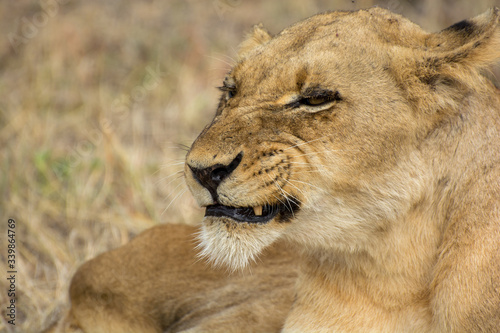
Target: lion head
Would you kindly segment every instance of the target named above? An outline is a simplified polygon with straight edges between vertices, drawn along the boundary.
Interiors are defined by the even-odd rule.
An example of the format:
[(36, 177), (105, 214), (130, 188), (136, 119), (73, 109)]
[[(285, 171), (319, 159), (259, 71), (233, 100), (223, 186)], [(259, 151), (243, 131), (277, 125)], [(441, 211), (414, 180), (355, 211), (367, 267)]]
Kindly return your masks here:
[(297, 244), (302, 251), (320, 251), (324, 249), (348, 252), (369, 250), (381, 232), (391, 228), (417, 203), (427, 195), (437, 168), (450, 167), (445, 165), (433, 166), (432, 159), (422, 148), (428, 138), (457, 112), (463, 96), (485, 84), (481, 69), (498, 57), (498, 39), (489, 38), (498, 33), (492, 22), (498, 20), (498, 10), (494, 10), (436, 33), (428, 33), (403, 17), (380, 8), (353, 12), (328, 12), (311, 17), (288, 28), (273, 37), (261, 26), (256, 26), (240, 48), (238, 61), (225, 78), (221, 87), (222, 93), (215, 117), (194, 142), (186, 157), (185, 174), (187, 184), (200, 206), (207, 207), (199, 238), (202, 254), (217, 264), (224, 264), (233, 269), (242, 268), (259, 254), (262, 249), (281, 237)]

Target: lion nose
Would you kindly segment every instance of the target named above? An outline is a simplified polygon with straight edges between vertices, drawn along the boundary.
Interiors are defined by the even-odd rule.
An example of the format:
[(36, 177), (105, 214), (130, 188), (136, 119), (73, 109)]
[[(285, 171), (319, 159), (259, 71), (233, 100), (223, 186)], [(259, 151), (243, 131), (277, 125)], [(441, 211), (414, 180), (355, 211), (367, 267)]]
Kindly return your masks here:
[(220, 184), (237, 168), (240, 163), (242, 159), (243, 154), (241, 151), (230, 163), (226, 165), (222, 164), (216, 164), (212, 166), (204, 168), (196, 168), (188, 164), (188, 165), (192, 172), (195, 179), (203, 186), (208, 189), (214, 201), (217, 201), (217, 189)]

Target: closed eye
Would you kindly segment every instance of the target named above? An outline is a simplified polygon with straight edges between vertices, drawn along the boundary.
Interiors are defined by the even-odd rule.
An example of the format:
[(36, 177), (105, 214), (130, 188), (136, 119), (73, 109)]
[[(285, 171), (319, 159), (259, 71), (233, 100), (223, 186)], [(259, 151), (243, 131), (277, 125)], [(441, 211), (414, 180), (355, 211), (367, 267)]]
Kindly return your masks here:
[(306, 91), (302, 97), (298, 101), (298, 105), (313, 106), (311, 107), (322, 106), (334, 102), (341, 101), (342, 99), (338, 91), (322, 90), (313, 90), (311, 91)]
[(310, 106), (317, 106), (330, 102), (331, 100), (326, 97), (314, 97), (306, 98), (308, 97), (304, 98), (301, 98), (299, 101), (300, 104)]

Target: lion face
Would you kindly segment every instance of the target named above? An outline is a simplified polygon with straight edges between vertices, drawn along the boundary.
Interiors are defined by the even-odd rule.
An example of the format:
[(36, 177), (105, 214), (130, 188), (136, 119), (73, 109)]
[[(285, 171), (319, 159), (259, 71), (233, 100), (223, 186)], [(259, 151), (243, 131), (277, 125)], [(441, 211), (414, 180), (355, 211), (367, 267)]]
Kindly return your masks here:
[(417, 110), (409, 101), (408, 91), (401, 83), (403, 74), (397, 74), (400, 68), (412, 63), (411, 56), (440, 38), (425, 33), (412, 23), (397, 15), (378, 9), (353, 13), (335, 12), (317, 15), (288, 28), (272, 38), (261, 27), (255, 27), (253, 35), (242, 45), (240, 59), (224, 80), (220, 102), (215, 117), (194, 142), (186, 158), (185, 173), (187, 184), (200, 206), (207, 207), (200, 234), (202, 254), (217, 264), (224, 264), (233, 269), (242, 268), (264, 248), (281, 236), (300, 244), (302, 249), (336, 248), (340, 251), (363, 251), (378, 240), (377, 235), (389, 228), (422, 196), (422, 189), (428, 177), (417, 149), (420, 140), (440, 121), (439, 112)]

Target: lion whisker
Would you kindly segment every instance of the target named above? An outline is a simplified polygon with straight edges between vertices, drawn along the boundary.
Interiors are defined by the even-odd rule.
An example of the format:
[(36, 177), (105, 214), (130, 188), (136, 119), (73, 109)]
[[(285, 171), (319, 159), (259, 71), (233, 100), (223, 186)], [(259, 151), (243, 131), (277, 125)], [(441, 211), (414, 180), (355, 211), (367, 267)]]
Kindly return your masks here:
[(221, 62), (229, 66), (229, 67), (233, 67), (236, 63), (236, 60), (229, 56), (224, 54), (217, 54), (229, 59), (227, 60), (226, 60), (220, 57), (218, 57), (214, 55), (207, 55), (208, 58), (211, 58)]
[(324, 189), (321, 189), (323, 188), (317, 186), (310, 183), (305, 182), (294, 179), (289, 179), (289, 181), (297, 182), (303, 184), (307, 185), (308, 186), (313, 187), (322, 191), (324, 191)]
[(162, 211), (161, 216), (165, 213), (174, 202), (187, 192), (187, 188), (185, 188), (176, 195), (171, 201), (169, 205)]
[(319, 154), (323, 154), (337, 152), (355, 151), (359, 152), (361, 150), (357, 149), (334, 149), (330, 150), (327, 150), (315, 152), (306, 153), (293, 156), (295, 157), (299, 157), (313, 155)]
[(327, 135), (329, 136), (324, 136), (316, 139), (302, 142), (289, 147), (284, 149), (284, 151), (304, 145), (308, 144), (312, 142), (318, 141), (328, 137), (332, 135)]
[[(174, 181), (178, 179), (180, 179), (184, 177), (184, 173), (183, 170), (179, 170), (179, 171), (173, 173), (168, 176), (158, 179), (155, 183), (155, 185), (159, 185), (160, 183), (168, 180), (169, 179), (171, 180), (165, 185), (166, 187), (172, 183)], [(176, 178), (171, 178), (174, 177)], [(175, 177), (176, 176), (178, 177)]]
[(185, 185), (185, 183), (183, 182), (179, 182), (181, 183), (177, 184), (173, 190), (169, 191), (169, 193), (166, 197), (165, 200), (166, 200), (171, 197), (173, 193), (175, 193), (180, 186)]
[(177, 160), (175, 161), (174, 161), (170, 163), (166, 164), (162, 164), (160, 167), (161, 169), (170, 167), (174, 166), (183, 165), (185, 164), (185, 161), (183, 160)]
[(289, 203), (298, 204), (302, 203), (296, 198), (288, 192), (273, 179), (268, 174), (268, 177), (272, 180), (275, 185), (281, 192), (286, 201), (286, 203), (285, 203), (280, 200), (283, 204), (292, 214), (294, 216), (292, 205)]

